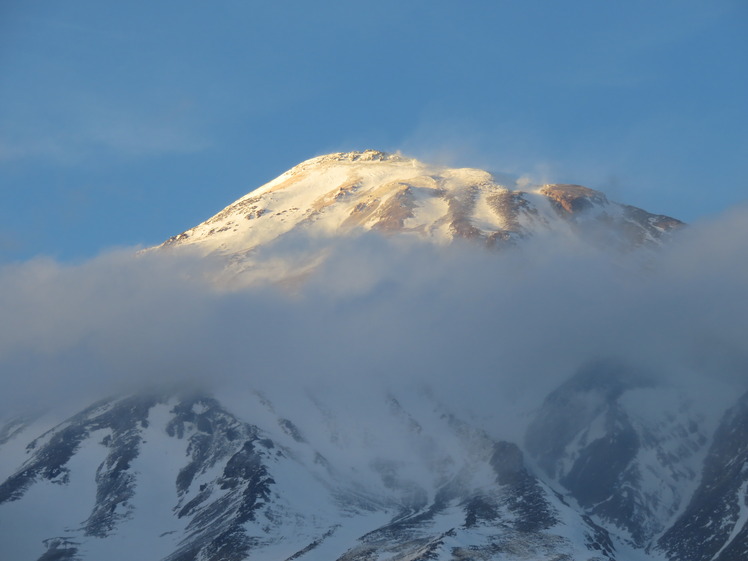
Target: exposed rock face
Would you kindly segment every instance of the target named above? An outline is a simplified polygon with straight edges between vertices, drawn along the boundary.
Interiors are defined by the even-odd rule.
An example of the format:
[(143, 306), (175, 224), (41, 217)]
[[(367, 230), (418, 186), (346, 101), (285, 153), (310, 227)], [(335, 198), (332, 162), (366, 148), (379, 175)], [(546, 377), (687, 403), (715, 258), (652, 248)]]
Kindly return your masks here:
[(748, 558), (748, 394), (744, 394), (731, 410), (727, 412), (715, 434), (714, 441), (705, 460), (700, 484), (684, 512), (659, 541), (659, 547), (673, 559), (712, 559), (716, 561), (738, 561)]
[[(272, 442), (258, 438), (256, 429), (235, 420), (210, 398), (193, 398), (182, 400), (171, 408), (171, 417), (165, 427), (151, 427), (149, 417), (156, 407), (164, 408), (168, 399), (147, 395), (99, 403), (73, 417), (47, 434), (31, 441), (27, 448), (31, 454), (24, 467), (0, 485), (0, 503), (21, 500), (30, 487), (45, 480), (61, 485), (68, 484), (71, 475), (68, 463), (85, 448), (98, 445), (107, 453), (94, 472), (95, 500), (88, 517), (80, 528), (80, 540), (89, 537), (104, 539), (114, 534), (123, 523), (139, 515), (133, 501), (137, 490), (139, 474), (133, 465), (147, 442), (147, 434), (156, 429), (158, 436), (185, 439), (188, 443), (184, 464), (172, 483), (176, 492), (175, 517), (188, 519), (189, 540), (168, 559), (195, 559), (200, 554), (212, 559), (244, 559), (248, 550), (242, 524), (254, 517), (254, 512), (268, 502), (269, 485), (273, 482), (261, 461), (266, 450), (272, 447)], [(77, 559), (77, 550), (69, 539), (53, 538), (43, 558)], [(200, 484), (197, 493), (195, 481), (209, 469), (225, 463), (222, 473), (213, 482)]]
[[(529, 428), (526, 438), (527, 448), (543, 471), (566, 489), (585, 511), (602, 523), (620, 528), (628, 534), (633, 542), (642, 547), (666, 527), (688, 498), (683, 495), (690, 482), (697, 478), (708, 437), (699, 427), (701, 419), (677, 396), (653, 385), (648, 377), (640, 374), (634, 367), (615, 361), (599, 361), (581, 369), (578, 374), (550, 394)], [(663, 400), (656, 424), (640, 418), (638, 411), (654, 399), (647, 394)]]
[(104, 536), (121, 520), (128, 516), (130, 510), (129, 499), (134, 495), (134, 480), (129, 472), (130, 462), (137, 456), (140, 444), (139, 427), (147, 423), (146, 413), (154, 403), (149, 398), (125, 399), (114, 406), (107, 402), (97, 403), (70, 420), (48, 435), (43, 435), (29, 443), (26, 449), (34, 453), (21, 470), (0, 484), (0, 503), (20, 499), (29, 487), (40, 480), (45, 480), (59, 484), (69, 483), (70, 471), (66, 466), (83, 442), (98, 431), (108, 431), (101, 442), (109, 452), (96, 471), (96, 505), (85, 524), (85, 531), (87, 535)]
[(547, 197), (558, 211), (572, 215), (594, 208), (595, 206), (608, 205), (609, 203), (607, 197), (602, 193), (583, 186), (570, 184), (551, 184), (543, 186), (539, 192)]

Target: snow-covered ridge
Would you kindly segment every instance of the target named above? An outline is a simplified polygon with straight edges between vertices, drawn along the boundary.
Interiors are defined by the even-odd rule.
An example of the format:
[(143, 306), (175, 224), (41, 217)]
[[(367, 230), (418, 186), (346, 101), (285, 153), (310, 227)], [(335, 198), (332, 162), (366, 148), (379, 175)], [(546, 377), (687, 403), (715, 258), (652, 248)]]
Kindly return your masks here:
[[(446, 244), (458, 239), (470, 239), (487, 246), (500, 248), (546, 232), (558, 232), (619, 249), (657, 245), (666, 234), (682, 224), (674, 218), (651, 214), (637, 208), (610, 202), (603, 193), (578, 185), (549, 184), (529, 187), (500, 183), (490, 172), (472, 168), (451, 168), (429, 164), (401, 155), (366, 149), (361, 152), (336, 153), (316, 157), (301, 163), (270, 182), (250, 192), (201, 224), (167, 240), (162, 246), (192, 246), (204, 253), (215, 253), (241, 259), (257, 248), (293, 233), (319, 238), (349, 237), (368, 231), (413, 236), (439, 244)], [(599, 225), (604, 225), (605, 235), (599, 236)]]
[(409, 161), (417, 162), (417, 160), (403, 156), (401, 153), (397, 152), (393, 154), (378, 150), (369, 149), (362, 151), (342, 152), (323, 155), (312, 158), (303, 162), (291, 170), (296, 170), (315, 165), (330, 162), (376, 162), (386, 161), (411, 162)]

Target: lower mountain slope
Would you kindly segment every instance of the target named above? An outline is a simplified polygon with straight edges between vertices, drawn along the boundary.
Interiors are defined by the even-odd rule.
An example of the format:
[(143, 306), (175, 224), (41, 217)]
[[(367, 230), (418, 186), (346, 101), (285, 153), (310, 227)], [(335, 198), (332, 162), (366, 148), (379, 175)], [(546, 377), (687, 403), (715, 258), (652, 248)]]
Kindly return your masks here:
[[(292, 419), (278, 416), (271, 401), (255, 394), (245, 413), (262, 421), (263, 426), (238, 419), (212, 397), (143, 394), (100, 402), (37, 436), (32, 423), (16, 431), (8, 442), (25, 443), (26, 459), (0, 486), (0, 519), (3, 527), (19, 530), (12, 544), (3, 543), (3, 558), (77, 560), (151, 558), (165, 561), (267, 559), (411, 560), (416, 559), (563, 559), (615, 560), (615, 543), (602, 527), (580, 515), (526, 468), (521, 450), (514, 444), (493, 439), (423, 396), (409, 398), (418, 411), (408, 411), (393, 395), (383, 396), (380, 404), (384, 422), (399, 427), (412, 451), (411, 456), (390, 458), (371, 453), (338, 463), (325, 455), (345, 447), (341, 433), (307, 435)], [(329, 426), (347, 423), (323, 407)], [(309, 406), (321, 407), (315, 398)]]
[(744, 394), (735, 406), (726, 413), (717, 430), (705, 461), (700, 483), (688, 506), (678, 519), (659, 540), (658, 546), (672, 558), (710, 559), (716, 561), (738, 561), (748, 558), (748, 394)]
[(645, 547), (672, 523), (673, 517), (683, 509), (701, 472), (701, 467), (711, 435), (703, 417), (690, 399), (673, 389), (661, 386), (631, 366), (618, 361), (606, 360), (588, 364), (548, 396), (529, 427), (526, 437), (526, 448), (544, 474), (570, 493), (584, 510), (604, 526), (615, 528), (639, 547)]

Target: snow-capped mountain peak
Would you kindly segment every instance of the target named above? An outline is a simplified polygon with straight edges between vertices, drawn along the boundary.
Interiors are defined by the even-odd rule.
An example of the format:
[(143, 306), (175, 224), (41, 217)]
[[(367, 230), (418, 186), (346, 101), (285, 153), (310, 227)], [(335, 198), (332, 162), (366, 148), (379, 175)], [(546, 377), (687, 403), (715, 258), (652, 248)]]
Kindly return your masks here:
[[(577, 185), (552, 184), (527, 187), (499, 182), (490, 172), (472, 168), (453, 168), (431, 165), (397, 154), (367, 150), (362, 152), (335, 153), (307, 160), (241, 198), (201, 224), (169, 239), (163, 246), (193, 246), (206, 253), (240, 256), (287, 235), (302, 232), (305, 236), (326, 237), (349, 236), (371, 230), (383, 233), (408, 235), (442, 244), (458, 239), (470, 239), (490, 247), (503, 247), (540, 233), (557, 231), (589, 238), (593, 242), (628, 248), (659, 243), (663, 236), (681, 225), (680, 221), (609, 201), (603, 193)], [(590, 225), (604, 223), (607, 236), (600, 240)]]

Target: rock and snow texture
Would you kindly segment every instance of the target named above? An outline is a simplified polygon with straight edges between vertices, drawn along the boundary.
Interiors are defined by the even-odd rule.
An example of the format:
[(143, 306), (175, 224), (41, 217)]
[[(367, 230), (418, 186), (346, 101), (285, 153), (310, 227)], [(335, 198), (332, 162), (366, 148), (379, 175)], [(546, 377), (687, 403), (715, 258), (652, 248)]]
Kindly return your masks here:
[[(262, 426), (238, 419), (211, 396), (142, 395), (100, 402), (38, 436), (31, 425), (12, 435), (26, 446), (23, 460), (0, 486), (0, 520), (5, 538), (0, 550), (6, 559), (115, 560), (146, 558), (166, 561), (268, 559), (392, 560), (431, 559), (545, 559), (614, 560), (616, 547), (608, 533), (559, 497), (526, 469), (521, 450), (514, 444), (492, 439), (481, 430), (459, 419), (423, 394), (407, 396), (409, 410), (393, 394), (380, 396), (381, 421), (401, 431), (412, 447), (412, 454), (391, 459), (363, 448), (352, 463), (336, 462), (334, 456), (346, 447), (341, 432), (308, 434), (290, 418), (280, 416), (269, 399), (255, 394), (246, 404), (246, 412)], [(335, 411), (322, 408), (332, 427), (350, 424)], [(309, 408), (321, 408), (321, 400), (309, 395)]]
[(674, 559), (708, 559), (716, 561), (738, 561), (748, 558), (748, 393), (741, 397), (736, 405), (726, 413), (715, 434), (713, 443), (704, 462), (700, 483), (685, 511), (659, 541), (658, 546)]
[[(367, 395), (365, 424), (355, 417), (358, 406), (329, 399), (324, 392), (278, 390), (272, 398), (255, 392), (239, 395), (148, 393), (101, 401), (55, 425), (45, 418), (16, 420), (2, 427), (0, 445), (3, 471), (0, 483), (0, 553), (3, 559), (79, 560), (150, 558), (166, 561), (210, 561), (254, 559), (360, 561), (408, 561), (417, 559), (642, 561), (651, 560), (737, 561), (745, 558), (748, 511), (746, 504), (746, 396), (727, 412), (713, 435), (693, 404), (619, 362), (605, 361), (586, 366), (550, 394), (530, 425), (525, 440), (529, 463), (520, 445), (491, 437), (482, 427), (455, 414), (425, 390)], [(648, 399), (662, 406), (655, 413)]]
[(569, 492), (584, 510), (602, 524), (627, 537), (635, 546), (644, 547), (673, 522), (673, 518), (685, 505), (699, 475), (709, 437), (707, 424), (689, 399), (670, 388), (660, 387), (628, 365), (614, 360), (602, 360), (587, 365), (548, 396), (529, 427), (526, 437), (527, 449), (543, 473)]
[[(657, 245), (667, 233), (683, 225), (678, 220), (609, 201), (603, 193), (579, 185), (551, 184), (522, 189), (498, 183), (491, 173), (479, 169), (438, 167), (396, 154), (369, 150), (361, 152), (337, 153), (310, 159), (246, 195), (203, 223), (171, 238), (163, 245), (169, 247), (190, 246), (201, 252), (229, 256), (237, 269), (251, 267), (255, 250), (290, 235), (316, 239), (352, 236), (366, 231), (415, 236), (441, 245), (457, 239), (473, 240), (490, 247), (503, 247), (536, 235), (551, 235), (584, 240), (597, 246), (625, 251), (636, 247)], [(307, 257), (292, 268), (296, 274), (313, 267), (323, 257), (318, 253)], [(270, 268), (266, 259), (262, 266)]]

